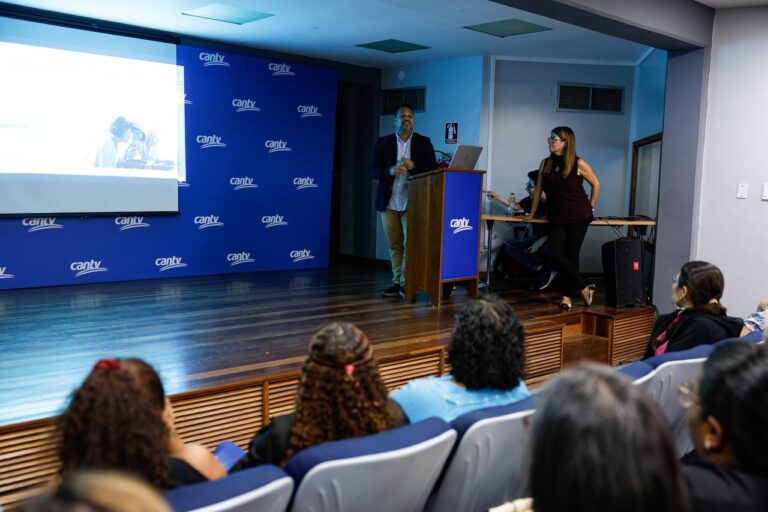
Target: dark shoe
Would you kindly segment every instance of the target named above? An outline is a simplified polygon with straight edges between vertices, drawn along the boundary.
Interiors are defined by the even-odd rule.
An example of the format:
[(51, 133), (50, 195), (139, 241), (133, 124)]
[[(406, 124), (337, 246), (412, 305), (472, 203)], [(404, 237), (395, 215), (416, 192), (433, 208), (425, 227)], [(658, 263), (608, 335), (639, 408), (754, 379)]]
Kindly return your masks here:
[(543, 269), (540, 274), (538, 290), (541, 291), (547, 288), (553, 281), (557, 274), (557, 269)]
[(401, 287), (397, 284), (393, 284), (393, 285), (386, 289), (382, 292), (382, 297), (398, 297), (400, 292), (401, 292)]
[(570, 303), (561, 302), (559, 305), (560, 308), (564, 310), (570, 311), (572, 308), (572, 304)]
[(585, 307), (589, 307), (592, 304), (595, 291), (595, 284), (590, 284), (581, 291), (582, 296), (584, 301)]

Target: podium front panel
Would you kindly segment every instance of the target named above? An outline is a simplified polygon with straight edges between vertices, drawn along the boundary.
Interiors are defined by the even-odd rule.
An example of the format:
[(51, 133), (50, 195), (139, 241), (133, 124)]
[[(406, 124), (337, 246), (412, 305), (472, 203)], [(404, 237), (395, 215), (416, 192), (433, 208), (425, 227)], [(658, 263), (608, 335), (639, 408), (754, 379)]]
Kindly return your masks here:
[(482, 186), (482, 174), (469, 172), (446, 172), (445, 177), (441, 278), (442, 281), (473, 278), (477, 277), (478, 267), (478, 248)]

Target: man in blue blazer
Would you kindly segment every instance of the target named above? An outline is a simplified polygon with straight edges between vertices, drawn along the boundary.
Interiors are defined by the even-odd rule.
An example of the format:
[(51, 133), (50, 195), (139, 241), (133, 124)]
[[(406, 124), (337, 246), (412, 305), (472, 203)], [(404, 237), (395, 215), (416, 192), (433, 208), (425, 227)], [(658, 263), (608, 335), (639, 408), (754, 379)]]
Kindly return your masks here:
[(405, 279), (408, 192), (407, 176), (430, 171), (437, 168), (434, 149), (429, 138), (414, 132), (414, 113), (411, 105), (401, 105), (395, 113), (395, 133), (379, 138), (375, 145), (369, 170), (372, 177), (379, 181), (377, 190), (376, 207), (380, 214), (389, 246), (393, 277), (393, 285), (382, 292), (384, 297), (404, 297)]

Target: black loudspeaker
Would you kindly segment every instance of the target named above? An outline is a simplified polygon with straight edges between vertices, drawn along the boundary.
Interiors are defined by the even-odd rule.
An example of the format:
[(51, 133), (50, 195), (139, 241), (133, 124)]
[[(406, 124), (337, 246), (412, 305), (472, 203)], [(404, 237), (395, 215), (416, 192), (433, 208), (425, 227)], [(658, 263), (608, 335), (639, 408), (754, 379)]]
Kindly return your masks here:
[(624, 237), (602, 244), (602, 256), (606, 287), (606, 305), (613, 307), (635, 306), (643, 304), (643, 278), (642, 241), (637, 238), (628, 238)]

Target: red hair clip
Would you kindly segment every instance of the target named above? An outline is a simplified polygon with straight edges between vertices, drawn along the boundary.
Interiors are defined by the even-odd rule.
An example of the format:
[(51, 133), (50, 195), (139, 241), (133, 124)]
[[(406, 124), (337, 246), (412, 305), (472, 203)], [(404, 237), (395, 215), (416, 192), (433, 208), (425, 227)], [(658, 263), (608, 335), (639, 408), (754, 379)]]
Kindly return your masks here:
[(345, 372), (347, 376), (352, 377), (354, 373), (355, 368), (354, 364), (348, 364), (343, 368), (345, 368)]
[(111, 370), (122, 369), (122, 363), (114, 359), (108, 358), (110, 359), (104, 359), (100, 360), (94, 365), (94, 369), (100, 369), (109, 371)]

